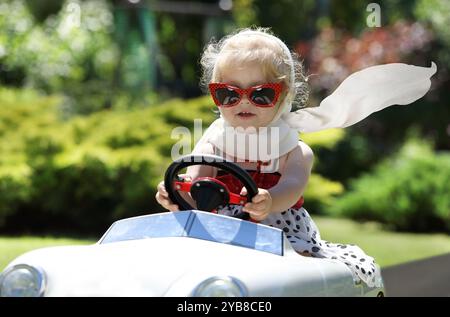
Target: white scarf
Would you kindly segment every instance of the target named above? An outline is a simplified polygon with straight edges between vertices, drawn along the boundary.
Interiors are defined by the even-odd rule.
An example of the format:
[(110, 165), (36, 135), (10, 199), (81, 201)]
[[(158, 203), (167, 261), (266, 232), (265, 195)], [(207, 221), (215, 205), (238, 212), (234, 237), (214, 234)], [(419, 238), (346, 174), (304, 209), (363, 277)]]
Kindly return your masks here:
[[(193, 151), (198, 153), (201, 145), (208, 142), (227, 154), (240, 160), (262, 161), (276, 159), (294, 149), (299, 143), (298, 132), (313, 132), (333, 128), (344, 128), (352, 125), (362, 120), (371, 114), (393, 105), (407, 105), (423, 97), (429, 91), (431, 84), (430, 78), (436, 73), (437, 69), (435, 62), (429, 68), (397, 63), (370, 67), (357, 72), (347, 77), (333, 93), (322, 101), (318, 107), (310, 107), (291, 112), (292, 101), (295, 93), (293, 86), (295, 74), (291, 66), (290, 83), (291, 88), (268, 127), (278, 127), (279, 135), (277, 144), (270, 142), (272, 138), (271, 129), (262, 129), (248, 133), (247, 130), (234, 129), (221, 117), (214, 121), (197, 143)], [(265, 144), (268, 151), (246, 151), (244, 146), (236, 146), (236, 142), (229, 142), (230, 138), (240, 139), (246, 134), (252, 134), (257, 137), (259, 144)], [(263, 34), (278, 41), (293, 64), (289, 49), (280, 39), (268, 34)], [(247, 31), (238, 35), (252, 35), (255, 31)], [(249, 146), (256, 146), (250, 142)]]

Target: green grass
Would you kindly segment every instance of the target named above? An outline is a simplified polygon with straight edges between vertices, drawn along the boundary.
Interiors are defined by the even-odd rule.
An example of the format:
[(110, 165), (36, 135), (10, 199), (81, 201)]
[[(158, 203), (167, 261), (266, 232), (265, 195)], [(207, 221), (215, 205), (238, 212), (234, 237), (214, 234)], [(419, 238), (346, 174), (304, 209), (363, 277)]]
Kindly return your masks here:
[(0, 237), (0, 271), (4, 269), (9, 262), (18, 256), (28, 251), (40, 248), (54, 246), (68, 245), (72, 245), (91, 244), (97, 242), (92, 240), (83, 240), (63, 238), (45, 237), (31, 237), (28, 236), (24, 237)]
[(385, 267), (393, 265), (443, 254), (450, 252), (450, 236), (445, 234), (418, 234), (391, 232), (381, 229), (380, 225), (373, 223), (362, 224), (345, 219), (337, 219), (312, 216), (321, 232), (322, 239), (332, 242), (339, 243), (355, 244), (362, 248), (368, 255), (372, 256), (381, 267)]
[[(368, 254), (374, 257), (379, 265), (384, 267), (438, 255), (450, 252), (450, 236), (442, 234), (414, 234), (390, 232), (381, 229), (379, 225), (373, 223), (365, 224), (360, 224), (356, 222), (344, 219), (336, 219), (317, 216), (313, 217), (321, 232), (322, 238), (331, 242), (355, 244), (359, 246)], [(12, 260), (19, 255), (34, 249), (51, 246), (90, 244), (96, 242), (93, 240), (81, 240), (60, 238), (44, 237), (0, 237), (0, 271)]]

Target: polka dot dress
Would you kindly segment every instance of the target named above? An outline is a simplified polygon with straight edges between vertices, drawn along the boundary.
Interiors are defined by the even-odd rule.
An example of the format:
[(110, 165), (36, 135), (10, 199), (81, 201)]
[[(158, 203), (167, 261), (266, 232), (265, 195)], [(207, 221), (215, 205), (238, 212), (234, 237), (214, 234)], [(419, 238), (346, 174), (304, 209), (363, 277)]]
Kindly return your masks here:
[[(382, 281), (379, 267), (375, 262), (373, 258), (367, 255), (358, 246), (332, 243), (322, 240), (318, 228), (306, 210), (303, 208), (290, 208), (286, 211), (272, 214), (260, 223), (282, 229), (286, 235), (292, 246), (298, 252), (304, 254), (308, 254), (312, 257), (325, 258), (341, 261), (349, 267), (353, 274), (354, 282), (364, 281), (370, 287), (382, 287)], [(232, 216), (241, 211), (242, 206), (238, 205), (228, 205), (218, 210), (218, 214)]]

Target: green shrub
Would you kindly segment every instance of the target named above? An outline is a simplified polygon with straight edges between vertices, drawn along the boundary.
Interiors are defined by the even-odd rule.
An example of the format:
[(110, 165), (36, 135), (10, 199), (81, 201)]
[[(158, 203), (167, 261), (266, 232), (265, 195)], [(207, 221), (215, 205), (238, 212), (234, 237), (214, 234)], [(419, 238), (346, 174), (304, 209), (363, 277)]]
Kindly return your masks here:
[[(84, 1), (74, 1), (69, 0), (61, 1), (59, 11), (47, 17), (40, 23), (33, 15), (32, 11), (39, 11), (39, 5), (31, 4), (36, 1), (10, 0), (1, 2), (0, 15), (0, 28), (1, 32), (0, 41), (0, 83), (32, 87), (51, 93), (64, 93), (67, 97), (66, 107), (70, 105), (69, 112), (80, 113), (89, 113), (107, 107), (111, 99), (112, 78), (117, 65), (119, 49), (113, 38), (114, 19), (111, 5), (106, 0)], [(75, 3), (80, 10), (79, 21), (76, 11), (68, 6)], [(48, 7), (48, 3), (41, 3), (40, 7)], [(13, 81), (10, 77), (17, 78)]]
[(304, 194), (305, 202), (304, 206), (311, 214), (326, 214), (328, 209), (333, 203), (336, 196), (343, 193), (344, 187), (340, 182), (331, 180), (324, 177), (318, 173), (327, 162), (320, 153), (324, 151), (332, 151), (346, 136), (346, 131), (343, 129), (329, 129), (327, 130), (311, 133), (305, 133), (300, 135), (300, 139), (311, 147), (314, 153), (314, 157), (313, 172), (309, 180)]
[(29, 184), (25, 178), (21, 178), (17, 179), (9, 175), (0, 175), (0, 192), (1, 196), (0, 203), (0, 228), (6, 226), (6, 223), (5, 219), (9, 216), (13, 215), (20, 207), (25, 202), (29, 200)]
[(332, 213), (362, 220), (374, 220), (382, 222), (398, 230), (419, 231), (436, 231), (443, 230), (450, 233), (450, 153), (433, 153), (431, 144), (411, 138), (397, 154), (378, 165), (370, 174), (366, 174), (362, 177), (351, 182), (350, 191), (339, 198), (330, 209)]
[(327, 130), (311, 133), (305, 133), (301, 135), (301, 140), (308, 144), (313, 148), (320, 148), (333, 149), (337, 144), (340, 141), (344, 138), (346, 133), (344, 129), (327, 129)]
[(35, 231), (58, 230), (97, 233), (100, 228), (104, 230), (113, 221), (120, 218), (162, 210), (154, 199), (156, 185), (162, 178), (162, 172), (170, 162), (160, 154), (163, 141), (168, 144), (175, 143), (170, 138), (171, 126), (153, 113), (161, 110), (145, 108), (128, 112), (122, 111), (104, 111), (88, 117), (78, 117), (68, 121), (60, 121), (58, 109), (61, 98), (42, 96), (35, 92), (26, 90), (19, 91), (0, 88), (0, 102), (3, 108), (0, 114), (0, 214), (0, 227), (2, 231), (31, 230)]
[(328, 209), (334, 202), (336, 196), (343, 193), (344, 188), (341, 183), (328, 180), (321, 176), (317, 174), (312, 174), (309, 179), (308, 184), (305, 191), (304, 196), (305, 201), (304, 206), (310, 213), (317, 214), (326, 214)]

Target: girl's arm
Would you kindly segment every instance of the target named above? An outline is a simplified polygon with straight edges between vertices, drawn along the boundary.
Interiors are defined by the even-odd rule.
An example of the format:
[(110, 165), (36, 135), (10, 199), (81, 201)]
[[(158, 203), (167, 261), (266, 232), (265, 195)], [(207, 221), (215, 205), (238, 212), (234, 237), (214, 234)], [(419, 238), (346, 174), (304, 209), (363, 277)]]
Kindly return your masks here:
[(286, 210), (294, 205), (302, 195), (306, 187), (311, 171), (313, 164), (313, 153), (309, 146), (303, 142), (299, 142), (299, 145), (288, 154), (284, 169), (277, 185), (267, 190), (259, 188), (258, 193), (251, 201), (244, 206), (243, 210), (249, 212), (252, 218), (258, 221), (264, 220), (272, 212), (281, 212)]
[(294, 205), (304, 193), (313, 165), (314, 155), (310, 147), (305, 142), (299, 142), (299, 145), (288, 154), (286, 164), (279, 181), (277, 185), (268, 190), (272, 198), (272, 202), (271, 211), (276, 212), (280, 212), (286, 210)]

